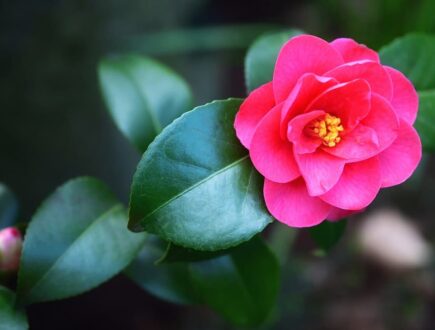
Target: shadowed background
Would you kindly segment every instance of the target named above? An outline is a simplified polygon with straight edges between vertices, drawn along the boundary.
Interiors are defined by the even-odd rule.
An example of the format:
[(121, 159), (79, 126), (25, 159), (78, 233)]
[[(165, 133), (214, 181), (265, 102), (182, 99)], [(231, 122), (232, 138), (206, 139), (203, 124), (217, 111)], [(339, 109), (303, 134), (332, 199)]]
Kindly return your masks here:
[[(375, 49), (409, 31), (435, 32), (435, 3), (429, 0), (347, 1), (320, 0), (280, 1), (135, 0), (127, 1), (102, 0), (86, 1), (16, 1), (1, 1), (0, 8), (0, 115), (0, 181), (5, 182), (18, 196), (21, 206), (21, 219), (28, 220), (40, 202), (58, 186), (70, 178), (82, 175), (95, 176), (107, 182), (122, 201), (127, 202), (131, 178), (140, 156), (115, 127), (104, 107), (98, 85), (96, 70), (98, 60), (104, 55), (131, 50), (155, 57), (179, 72), (191, 84), (197, 105), (216, 99), (245, 95), (243, 72), (243, 57), (250, 42), (261, 33), (280, 27), (295, 27), (328, 39), (343, 36), (353, 37)], [(311, 255), (312, 245), (303, 232), (295, 243), (294, 262), (284, 270), (280, 322), (272, 328), (317, 329), (357, 329), (427, 329), (433, 324), (434, 304), (433, 272), (397, 274), (366, 260), (353, 250), (353, 236), (349, 235), (327, 258), (319, 258)], [(35, 305), (29, 308), (30, 329), (224, 329), (230, 327), (206, 309), (198, 307), (182, 307), (158, 300), (140, 289), (120, 275), (114, 280), (91, 292), (65, 301)], [(434, 213), (434, 161), (427, 157), (411, 182), (398, 189), (382, 193), (374, 207), (393, 207), (416, 219), (417, 225), (432, 246), (435, 239)], [(215, 28), (227, 24), (226, 30)]]

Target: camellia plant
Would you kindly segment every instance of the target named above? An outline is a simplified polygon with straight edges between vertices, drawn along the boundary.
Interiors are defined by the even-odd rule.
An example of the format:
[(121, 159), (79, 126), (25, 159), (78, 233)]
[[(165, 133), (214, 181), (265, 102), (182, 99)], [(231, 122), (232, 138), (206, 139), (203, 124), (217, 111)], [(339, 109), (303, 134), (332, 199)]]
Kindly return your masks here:
[(435, 37), (424, 35), (407, 35), (382, 48), (378, 53), (351, 39), (341, 38), (331, 42), (294, 30), (262, 35), (248, 50), (245, 62), (248, 97), (214, 101), (192, 109), (193, 99), (189, 86), (169, 68), (147, 57), (129, 54), (102, 59), (98, 70), (103, 96), (113, 121), (130, 142), (143, 154), (133, 178), (128, 210), (99, 179), (87, 177), (76, 178), (58, 188), (40, 205), (27, 226), (17, 224), (17, 204), (14, 196), (5, 185), (0, 186), (0, 267), (2, 285), (0, 289), (0, 324), (8, 329), (27, 329), (25, 307), (30, 304), (66, 298), (88, 291), (122, 272), (153, 295), (175, 303), (207, 305), (231, 323), (240, 326), (254, 326), (273, 321), (280, 280), (280, 264), (272, 248), (274, 235), (262, 235), (268, 226), (279, 232), (294, 228), (307, 227), (321, 250), (328, 251), (343, 234), (347, 217), (360, 212), (370, 205), (381, 189), (398, 185), (410, 177), (420, 163), (422, 147), (429, 152), (435, 150), (435, 129), (431, 123), (435, 118)]

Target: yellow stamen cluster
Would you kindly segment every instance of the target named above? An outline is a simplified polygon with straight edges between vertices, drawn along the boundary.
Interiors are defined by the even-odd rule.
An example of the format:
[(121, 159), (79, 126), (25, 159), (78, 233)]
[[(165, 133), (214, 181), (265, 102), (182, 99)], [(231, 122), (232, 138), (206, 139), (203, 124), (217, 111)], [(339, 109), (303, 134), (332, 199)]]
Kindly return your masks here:
[(341, 123), (340, 118), (333, 116), (327, 113), (324, 118), (315, 120), (310, 127), (310, 129), (314, 135), (319, 137), (323, 140), (322, 143), (326, 146), (331, 147), (335, 147), (341, 140), (340, 134), (344, 129)]

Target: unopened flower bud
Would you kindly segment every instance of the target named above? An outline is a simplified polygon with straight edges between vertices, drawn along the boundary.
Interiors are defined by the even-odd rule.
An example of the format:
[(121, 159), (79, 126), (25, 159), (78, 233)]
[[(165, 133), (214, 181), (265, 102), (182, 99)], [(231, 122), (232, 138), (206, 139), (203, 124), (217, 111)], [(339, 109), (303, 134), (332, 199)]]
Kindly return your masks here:
[(14, 271), (18, 270), (19, 265), (20, 261), (20, 257), (22, 248), (22, 238), (21, 234), (17, 228), (13, 227), (8, 227), (0, 231), (0, 271)]

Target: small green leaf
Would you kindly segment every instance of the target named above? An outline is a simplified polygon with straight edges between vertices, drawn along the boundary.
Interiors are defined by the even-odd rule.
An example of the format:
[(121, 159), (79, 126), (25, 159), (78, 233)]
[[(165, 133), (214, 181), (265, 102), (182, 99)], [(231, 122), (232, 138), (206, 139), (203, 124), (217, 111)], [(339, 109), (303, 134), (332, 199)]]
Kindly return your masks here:
[(320, 249), (326, 252), (330, 250), (341, 238), (345, 230), (347, 224), (346, 220), (341, 220), (336, 222), (324, 221), (320, 224), (314, 227), (310, 227), (310, 233), (312, 237)]
[(410, 34), (395, 40), (381, 49), (379, 53), (380, 55), (382, 64), (391, 66), (402, 72), (404, 74), (411, 80), (418, 91), (422, 91), (431, 89), (435, 89), (435, 37), (433, 36), (421, 34)]
[(295, 36), (304, 33), (300, 30), (290, 29), (292, 30), (280, 31), (282, 32), (269, 33), (260, 37), (252, 44), (247, 53), (245, 60), (245, 78), (248, 91), (249, 92), (258, 87), (272, 80), (273, 73), (275, 64), (279, 51), (286, 41)]
[(193, 262), (202, 261), (215, 258), (225, 254), (229, 254), (232, 250), (232, 248), (229, 249), (210, 252), (211, 251), (200, 251), (175, 245), (174, 243), (169, 243), (164, 253), (157, 261), (158, 264), (163, 263), (186, 262)]
[(11, 226), (15, 223), (18, 211), (18, 203), (13, 193), (9, 189), (6, 185), (0, 183), (0, 229), (5, 228)]
[(18, 280), (18, 296), (20, 303), (31, 303), (65, 298), (82, 293), (95, 287), (114, 276), (129, 264), (143, 244), (144, 240), (144, 235), (133, 234), (126, 229), (127, 215), (123, 207), (103, 183), (96, 179), (90, 178), (80, 178), (70, 181), (57, 189), (41, 206), (31, 220), (25, 237)]
[(148, 235), (147, 241), (138, 256), (129, 266), (125, 271), (126, 275), (130, 277), (135, 282), (145, 290), (157, 297), (178, 304), (190, 304), (199, 303), (198, 298), (192, 284), (189, 271), (188, 264), (184, 263), (156, 264), (156, 260), (161, 257), (164, 252), (166, 243), (159, 240), (156, 236)]
[(425, 150), (433, 152), (435, 151), (435, 90), (430, 91), (425, 91), (419, 92), (419, 110), (415, 126), (420, 136), (421, 140)]
[(28, 325), (27, 318), (24, 311), (15, 309), (15, 294), (7, 288), (0, 286), (0, 329), (5, 330), (24, 330), (28, 329)]
[(269, 316), (275, 305), (279, 287), (279, 266), (276, 258), (261, 238), (257, 237), (234, 249), (231, 254), (202, 262), (191, 263), (190, 268), (194, 285), (205, 303), (229, 321), (240, 326), (251, 326), (263, 323)]
[(225, 101), (216, 101), (197, 108), (178, 119), (164, 130), (149, 147), (140, 162), (133, 179), (130, 203), (129, 226), (133, 231), (145, 230), (158, 235), (165, 240), (187, 248), (206, 251), (220, 250), (235, 246), (249, 239), (264, 229), (272, 220), (264, 205), (262, 193), (263, 179), (252, 166), (248, 153), (236, 138), (233, 125), (235, 115), (242, 100), (230, 99)]
[(161, 130), (184, 112), (190, 109), (192, 105), (192, 97), (190, 89), (183, 79), (167, 67), (149, 58), (136, 55), (126, 55), (113, 58), (107, 58), (101, 61), (99, 67), (99, 76), (101, 89), (108, 109), (115, 123), (123, 134), (137, 147), (139, 151), (144, 152), (148, 145)]

